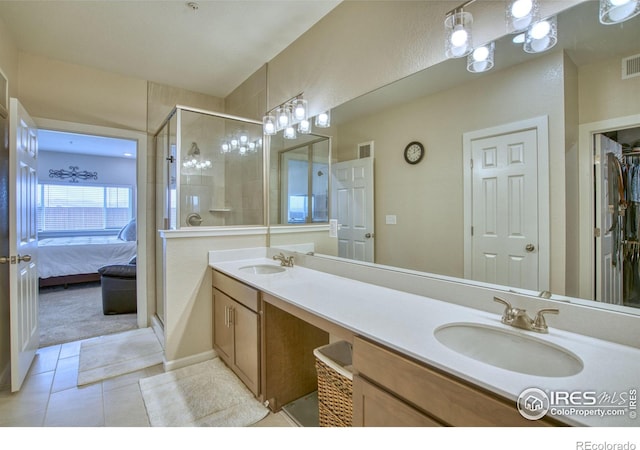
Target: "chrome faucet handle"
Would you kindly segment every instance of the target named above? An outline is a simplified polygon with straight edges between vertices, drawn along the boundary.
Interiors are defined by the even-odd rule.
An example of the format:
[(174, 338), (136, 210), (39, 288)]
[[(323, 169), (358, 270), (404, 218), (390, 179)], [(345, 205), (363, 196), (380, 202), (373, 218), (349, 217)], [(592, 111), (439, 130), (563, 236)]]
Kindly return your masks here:
[(533, 326), (534, 330), (544, 333), (548, 333), (548, 327), (544, 318), (544, 314), (559, 314), (559, 309), (553, 308), (546, 308), (538, 311), (534, 320)]
[(507, 301), (499, 297), (494, 297), (494, 301), (503, 304), (505, 307), (505, 309), (502, 316), (502, 323), (509, 324), (510, 324), (513, 319), (513, 314), (514, 310), (511, 304)]

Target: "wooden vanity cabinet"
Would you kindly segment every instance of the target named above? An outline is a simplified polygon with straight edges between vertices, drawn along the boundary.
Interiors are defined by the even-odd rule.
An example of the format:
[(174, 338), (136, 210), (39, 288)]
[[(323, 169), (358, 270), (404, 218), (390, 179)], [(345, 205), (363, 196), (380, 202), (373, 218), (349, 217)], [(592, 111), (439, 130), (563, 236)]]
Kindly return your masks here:
[(213, 346), (219, 356), (236, 374), (257, 397), (260, 393), (260, 299), (258, 291), (234, 279), (214, 270), (213, 275)]
[(468, 427), (491, 426), (550, 426), (559, 424), (550, 419), (530, 421), (522, 417), (517, 410), (515, 402), (511, 402), (407, 357), (362, 338), (356, 337), (353, 344), (354, 388), (353, 406), (354, 412), (353, 426), (463, 426)]

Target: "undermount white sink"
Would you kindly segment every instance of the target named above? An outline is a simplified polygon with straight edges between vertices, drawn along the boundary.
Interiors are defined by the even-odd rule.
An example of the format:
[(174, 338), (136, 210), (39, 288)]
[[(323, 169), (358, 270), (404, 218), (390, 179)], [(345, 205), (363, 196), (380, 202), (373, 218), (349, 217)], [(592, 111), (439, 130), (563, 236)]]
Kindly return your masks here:
[(240, 271), (247, 272), (255, 274), (272, 274), (284, 272), (286, 270), (284, 267), (275, 265), (265, 264), (259, 264), (255, 265), (244, 266), (239, 268)]
[(481, 324), (467, 323), (456, 323), (442, 326), (435, 330), (434, 335), (439, 342), (454, 351), (478, 361), (504, 369), (530, 375), (549, 377), (563, 377), (578, 374), (583, 368), (583, 364), (579, 357), (567, 350), (542, 340), (518, 332)]

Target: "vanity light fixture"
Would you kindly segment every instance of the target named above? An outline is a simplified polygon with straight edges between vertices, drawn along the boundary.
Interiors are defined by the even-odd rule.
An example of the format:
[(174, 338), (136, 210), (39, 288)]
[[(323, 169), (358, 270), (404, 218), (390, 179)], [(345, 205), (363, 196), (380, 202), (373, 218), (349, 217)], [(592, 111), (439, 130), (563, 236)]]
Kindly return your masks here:
[(448, 58), (460, 58), (468, 55), (472, 50), (472, 34), (471, 26), (473, 22), (473, 18), (472, 14), (463, 10), (463, 7), (472, 2), (468, 2), (463, 5), (449, 12), (446, 17), (444, 22), (446, 35), (445, 46), (445, 53)]
[(601, 23), (607, 25), (620, 23), (640, 14), (640, 0), (600, 0), (599, 19)]
[(319, 128), (328, 128), (330, 125), (330, 111), (326, 111), (319, 113), (315, 118), (315, 126)]
[(266, 135), (274, 135), (282, 130), (293, 129), (288, 131), (288, 134), (296, 133), (295, 125), (298, 125), (298, 132), (306, 134), (311, 133), (311, 127), (308, 118), (308, 104), (301, 94), (287, 101), (268, 112), (263, 118), (263, 133)]
[(491, 42), (487, 44), (476, 48), (467, 58), (467, 70), (472, 73), (480, 73), (485, 72), (493, 68), (494, 64), (494, 57), (495, 43)]
[(310, 134), (311, 130), (311, 122), (307, 119), (302, 119), (298, 125), (298, 133), (303, 134)]
[(296, 128), (292, 125), (285, 127), (283, 133), (283, 137), (286, 139), (290, 139), (292, 140), (297, 138)]
[(271, 115), (272, 114), (268, 114), (263, 117), (263, 133), (266, 135), (274, 135), (277, 133), (276, 120), (275, 116)]
[(543, 52), (553, 47), (557, 42), (557, 19), (555, 16), (537, 22), (528, 29), (525, 36), (524, 51), (528, 53), (538, 53)]
[(509, 0), (506, 10), (506, 21), (507, 33), (522, 33), (534, 23), (539, 20), (539, 9), (538, 0)]
[(276, 128), (278, 131), (289, 127), (292, 122), (292, 115), (291, 113), (292, 105), (287, 103), (280, 106), (276, 109)]
[(300, 122), (307, 119), (308, 115), (307, 100), (300, 97), (296, 99), (292, 102), (293, 106), (292, 108), (293, 112), (293, 122)]

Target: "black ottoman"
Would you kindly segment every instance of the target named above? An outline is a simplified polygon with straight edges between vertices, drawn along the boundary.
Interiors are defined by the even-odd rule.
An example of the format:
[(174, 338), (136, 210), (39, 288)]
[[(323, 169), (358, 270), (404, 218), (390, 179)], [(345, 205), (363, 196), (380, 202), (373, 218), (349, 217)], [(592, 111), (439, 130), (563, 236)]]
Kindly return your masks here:
[(103, 315), (137, 313), (136, 274), (136, 264), (122, 264), (120, 265), (111, 265), (101, 267), (98, 271), (101, 276)]

